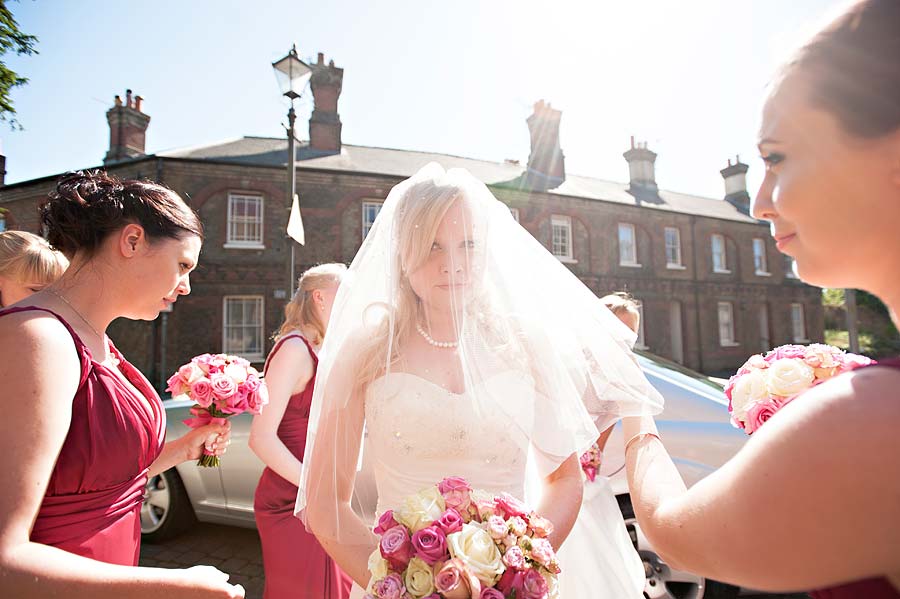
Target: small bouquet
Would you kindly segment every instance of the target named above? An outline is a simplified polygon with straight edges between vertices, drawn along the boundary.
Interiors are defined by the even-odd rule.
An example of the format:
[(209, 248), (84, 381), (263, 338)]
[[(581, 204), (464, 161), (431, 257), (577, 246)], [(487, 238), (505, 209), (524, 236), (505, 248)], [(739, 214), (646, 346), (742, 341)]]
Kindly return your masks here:
[(750, 434), (754, 432), (776, 412), (804, 391), (841, 373), (874, 363), (871, 359), (844, 351), (836, 347), (824, 344), (805, 345), (783, 345), (768, 352), (765, 356), (758, 354), (751, 356), (747, 361), (729, 381), (725, 388), (725, 393), (728, 398), (732, 424)]
[[(258, 371), (245, 359), (236, 356), (223, 354), (203, 354), (193, 358), (168, 379), (167, 391), (171, 392), (174, 399), (190, 399), (196, 404), (189, 410), (194, 417), (183, 421), (189, 428), (197, 428), (212, 423), (224, 423), (228, 417), (246, 412), (256, 415), (261, 413), (263, 406), (268, 403), (268, 393)], [(197, 463), (201, 466), (210, 467), (219, 465), (219, 458), (205, 451)]]
[(601, 465), (603, 454), (596, 442), (580, 457), (580, 462), (582, 470), (586, 477), (590, 482), (594, 482)]
[(380, 536), (379, 546), (369, 558), (369, 569), (372, 575), (365, 599), (558, 599), (558, 574), (560, 570), (555, 553), (547, 537), (552, 531), (552, 524), (525, 507), (520, 501), (505, 493), (495, 496), (480, 490), (473, 490), (464, 478), (450, 477), (405, 499), (402, 505), (383, 514), (373, 532)]

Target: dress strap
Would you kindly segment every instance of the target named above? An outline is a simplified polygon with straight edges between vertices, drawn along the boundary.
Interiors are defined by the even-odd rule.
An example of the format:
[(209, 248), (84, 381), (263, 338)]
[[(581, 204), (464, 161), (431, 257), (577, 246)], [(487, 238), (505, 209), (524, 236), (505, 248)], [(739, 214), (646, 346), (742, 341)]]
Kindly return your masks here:
[(67, 330), (72, 338), (79, 357), (81, 369), (81, 374), (79, 382), (79, 388), (83, 385), (89, 374), (92, 357), (90, 350), (83, 342), (70, 324), (61, 316), (55, 312), (49, 309), (36, 306), (25, 306), (21, 307), (16, 307), (0, 310), (0, 317), (10, 314), (28, 311), (39, 311), (48, 313), (57, 319)]
[(284, 342), (291, 338), (298, 338), (302, 340), (306, 346), (314, 364), (314, 371), (318, 366), (318, 358), (310, 342), (300, 333), (290, 333), (278, 339), (278, 340), (266, 359), (263, 372), (264, 376), (270, 361), (281, 348)]

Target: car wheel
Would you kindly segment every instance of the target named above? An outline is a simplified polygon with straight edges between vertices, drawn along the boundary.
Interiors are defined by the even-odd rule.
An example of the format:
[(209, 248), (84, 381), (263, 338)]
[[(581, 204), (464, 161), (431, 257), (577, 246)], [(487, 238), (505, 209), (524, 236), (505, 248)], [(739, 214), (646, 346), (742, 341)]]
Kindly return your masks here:
[(738, 596), (740, 588), (671, 568), (653, 551), (642, 532), (637, 522), (629, 499), (620, 497), (619, 502), (629, 535), (643, 563), (646, 579), (644, 593), (645, 599), (734, 599)]
[(147, 542), (158, 542), (173, 538), (184, 532), (197, 521), (183, 484), (175, 469), (169, 469), (149, 479), (145, 487), (140, 515), (142, 539)]

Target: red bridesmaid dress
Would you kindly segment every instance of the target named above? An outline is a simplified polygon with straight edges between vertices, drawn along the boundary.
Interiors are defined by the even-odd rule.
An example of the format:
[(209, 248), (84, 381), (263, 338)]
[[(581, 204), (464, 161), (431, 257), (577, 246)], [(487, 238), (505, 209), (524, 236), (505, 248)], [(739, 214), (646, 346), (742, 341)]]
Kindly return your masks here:
[(165, 435), (165, 411), (158, 395), (143, 375), (122, 357), (109, 340), (110, 350), (119, 361), (121, 372), (142, 396), (138, 396), (112, 370), (93, 360), (91, 353), (68, 323), (56, 313), (42, 308), (28, 306), (0, 311), (0, 316), (25, 311), (43, 311), (56, 317), (71, 334), (81, 365), (79, 384), (71, 405), (71, 423), (50, 478), (40, 509), (32, 529), (31, 540), (104, 562), (123, 565), (137, 565), (140, 547), (140, 510), (149, 467), (161, 453)]
[[(255, 493), (254, 510), (262, 547), (265, 577), (264, 599), (348, 599), (352, 581), (327, 554), (313, 534), (307, 531), (303, 523), (293, 515), (298, 488), (267, 467), (262, 474)], [(277, 432), (278, 437), (297, 459), (302, 461), (305, 449), (306, 438), (318, 359), (309, 342), (299, 334), (293, 333), (280, 338), (266, 360), (266, 369), (272, 358), (289, 338), (299, 338), (304, 342), (313, 361), (313, 376), (301, 393), (291, 396)]]

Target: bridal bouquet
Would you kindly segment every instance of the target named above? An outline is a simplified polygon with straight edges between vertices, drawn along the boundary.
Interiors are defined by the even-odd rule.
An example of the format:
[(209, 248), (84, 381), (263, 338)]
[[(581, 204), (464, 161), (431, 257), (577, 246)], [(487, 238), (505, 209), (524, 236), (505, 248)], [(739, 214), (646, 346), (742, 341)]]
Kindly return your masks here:
[(473, 490), (464, 478), (450, 477), (405, 499), (402, 505), (383, 514), (373, 532), (380, 536), (379, 546), (369, 558), (369, 569), (372, 575), (365, 599), (558, 599), (557, 575), (560, 571), (555, 553), (547, 537), (552, 532), (552, 524), (528, 509), (516, 499), (505, 493), (495, 496), (480, 490)]
[[(268, 393), (258, 371), (245, 359), (236, 356), (223, 354), (203, 354), (193, 358), (168, 379), (167, 391), (171, 392), (174, 399), (190, 399), (196, 404), (189, 410), (194, 417), (183, 421), (189, 428), (196, 428), (212, 423), (224, 423), (228, 417), (243, 413), (260, 414), (264, 405), (268, 403)], [(198, 461), (199, 466), (219, 466), (219, 457), (205, 452)]]
[(751, 356), (735, 375), (731, 377), (725, 389), (725, 393), (729, 400), (732, 424), (751, 435), (776, 412), (804, 391), (841, 373), (874, 363), (871, 359), (844, 351), (836, 347), (823, 344), (805, 345), (784, 345), (769, 351), (766, 355), (758, 354)]
[(596, 442), (580, 457), (580, 463), (585, 476), (590, 482), (594, 482), (601, 465), (603, 454)]

